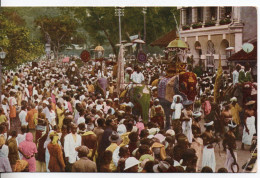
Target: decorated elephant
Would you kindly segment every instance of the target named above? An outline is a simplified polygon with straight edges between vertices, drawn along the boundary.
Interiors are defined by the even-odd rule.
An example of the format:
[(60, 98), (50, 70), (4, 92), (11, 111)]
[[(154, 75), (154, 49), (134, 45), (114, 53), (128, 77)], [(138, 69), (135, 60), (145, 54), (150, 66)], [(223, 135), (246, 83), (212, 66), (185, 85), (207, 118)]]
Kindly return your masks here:
[(180, 72), (179, 74), (175, 75), (169, 69), (166, 76), (160, 80), (153, 82), (154, 84), (158, 83), (158, 96), (160, 103), (162, 106), (164, 110), (166, 117), (166, 129), (169, 129), (170, 125), (170, 120), (171, 110), (170, 108), (173, 101), (173, 97), (174, 95), (178, 95), (182, 96), (183, 100), (183, 101), (188, 100), (194, 101), (195, 97), (197, 94), (196, 88), (197, 80), (196, 74), (191, 72)]
[(146, 123), (148, 122), (149, 114), (150, 102), (151, 92), (149, 88), (145, 85), (139, 84), (130, 84), (134, 86), (130, 86), (120, 94), (120, 98), (129, 97), (131, 102), (134, 104), (133, 113), (135, 115), (141, 115), (142, 118), (144, 123)]
[(224, 99), (225, 100), (228, 102), (229, 102), (230, 98), (234, 96), (236, 97), (239, 105), (242, 106), (248, 101), (251, 100), (257, 100), (257, 87), (256, 83), (249, 82), (245, 82), (243, 83), (239, 83), (235, 85), (232, 85), (226, 89), (223, 93)]

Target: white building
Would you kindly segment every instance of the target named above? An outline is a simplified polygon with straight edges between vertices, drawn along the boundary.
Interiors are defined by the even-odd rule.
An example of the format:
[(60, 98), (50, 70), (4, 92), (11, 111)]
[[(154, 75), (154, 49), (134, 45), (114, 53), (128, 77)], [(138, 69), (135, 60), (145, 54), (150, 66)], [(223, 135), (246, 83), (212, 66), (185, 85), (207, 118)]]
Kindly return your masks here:
[(218, 67), (219, 53), (221, 56), (223, 69), (227, 69), (229, 65), (227, 59), (231, 54), (240, 51), (243, 43), (257, 37), (257, 13), (255, 7), (220, 7), (180, 7), (180, 34), (182, 39), (188, 44), (190, 51), (194, 58), (194, 66), (199, 65), (199, 60), (201, 65), (203, 65), (204, 69), (212, 73)]

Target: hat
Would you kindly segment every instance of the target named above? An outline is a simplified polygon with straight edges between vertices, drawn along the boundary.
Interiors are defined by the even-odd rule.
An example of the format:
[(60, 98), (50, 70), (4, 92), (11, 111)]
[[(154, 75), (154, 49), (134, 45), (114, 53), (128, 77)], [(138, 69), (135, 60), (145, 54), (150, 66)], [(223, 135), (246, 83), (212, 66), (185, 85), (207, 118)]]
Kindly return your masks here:
[(192, 114), (194, 118), (197, 118), (201, 116), (202, 114), (202, 113), (198, 111), (196, 112), (195, 112)]
[(158, 131), (159, 133), (159, 128), (152, 128), (147, 131), (149, 131), (149, 135), (155, 135)]
[(80, 146), (74, 149), (79, 153), (86, 155), (88, 155), (89, 151), (89, 148), (85, 146)]
[(127, 158), (125, 162), (125, 166), (124, 170), (126, 170), (130, 168), (139, 164), (140, 162), (134, 157), (131, 157)]
[(253, 100), (250, 101), (245, 104), (247, 106), (255, 104), (255, 101)]
[(193, 104), (193, 101), (189, 100), (185, 100), (183, 103), (183, 105), (187, 106)]
[(119, 99), (118, 98), (114, 98), (114, 101), (118, 101)]
[(232, 123), (228, 124), (228, 127), (234, 128), (238, 125), (234, 124), (231, 120), (231, 122)]
[(158, 88), (155, 86), (151, 88), (153, 89), (151, 90), (156, 90)]
[(175, 136), (175, 131), (171, 129), (170, 129), (166, 131), (166, 134), (168, 134), (172, 136)]
[(235, 97), (233, 97), (229, 100), (232, 102), (237, 102), (237, 98)]
[(180, 101), (181, 103), (183, 99), (182, 96), (178, 95), (174, 95), (173, 97), (173, 101), (176, 102), (178, 97), (179, 99), (180, 97)]
[(204, 124), (205, 127), (210, 126), (211, 126), (215, 123), (212, 121), (211, 122), (205, 123)]
[(160, 172), (165, 172), (169, 169), (170, 165), (168, 162), (164, 161), (160, 161), (159, 164), (154, 165), (153, 167), (153, 171), (157, 173)]
[(109, 135), (109, 141), (112, 142), (117, 142), (121, 140), (121, 139), (118, 133), (114, 131), (113, 131), (111, 135), (110, 137)]
[(49, 102), (46, 100), (43, 101), (44, 104), (49, 105)]
[(161, 134), (157, 134), (153, 137), (159, 140), (161, 144), (165, 139), (166, 137)]

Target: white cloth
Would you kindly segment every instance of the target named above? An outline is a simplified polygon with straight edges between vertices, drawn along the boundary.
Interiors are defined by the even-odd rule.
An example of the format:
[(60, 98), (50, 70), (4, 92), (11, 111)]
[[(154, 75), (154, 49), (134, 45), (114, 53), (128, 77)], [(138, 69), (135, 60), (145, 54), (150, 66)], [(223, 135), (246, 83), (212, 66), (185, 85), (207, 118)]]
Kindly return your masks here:
[(77, 121), (77, 125), (82, 124), (80, 123), (85, 123), (85, 118), (83, 117), (79, 117)]
[(8, 158), (9, 150), (8, 146), (7, 145), (3, 145), (1, 149), (0, 150), (0, 157), (4, 157)]
[(144, 76), (140, 71), (139, 73), (135, 72), (132, 74), (131, 75), (130, 79), (133, 80), (134, 83), (138, 83), (138, 84), (142, 83), (143, 80), (144, 82)]
[(66, 134), (64, 141), (64, 147), (65, 157), (68, 157), (69, 159), (69, 163), (71, 163), (71, 164), (75, 162), (76, 162), (77, 159), (78, 161), (78, 153), (75, 149), (76, 147), (81, 146), (81, 136), (77, 134), (76, 135), (76, 143), (73, 138), (72, 133), (71, 133), (67, 135)]
[(45, 107), (42, 112), (44, 113), (46, 118), (49, 120), (50, 120), (50, 112), (48, 108), (49, 107)]
[(120, 148), (118, 145), (117, 147), (114, 151), (112, 157), (113, 162), (116, 167), (118, 166), (118, 162), (120, 158), (119, 154), (119, 150)]
[(192, 120), (191, 117), (189, 121), (183, 121), (182, 126), (183, 134), (187, 136), (189, 143), (192, 143), (192, 136), (193, 138), (192, 129)]
[(237, 82), (238, 84), (239, 72), (236, 70), (234, 70), (232, 74), (233, 74), (233, 84), (234, 86)]
[(247, 126), (249, 130), (249, 135), (246, 131), (246, 130), (244, 126), (243, 132), (242, 143), (243, 143), (247, 145), (251, 145), (252, 140), (253, 136), (256, 132), (255, 125), (255, 117), (253, 116), (249, 117), (247, 117), (246, 122)]
[(202, 160), (202, 168), (206, 166), (210, 167), (213, 171), (214, 172), (215, 172), (216, 162), (215, 157), (214, 148), (207, 148), (207, 146), (204, 146)]
[(176, 111), (173, 111), (172, 115), (172, 119), (180, 119), (182, 108), (183, 110), (183, 105), (181, 103), (177, 103), (173, 102), (171, 105), (171, 109), (174, 109)]
[(27, 112), (23, 110), (19, 113), (19, 117), (21, 124), (21, 126), (27, 126), (28, 124), (28, 122), (26, 120)]
[[(226, 159), (225, 166), (228, 171), (228, 172), (232, 172), (231, 166), (234, 161), (234, 160), (231, 154), (229, 149), (226, 149)], [(235, 172), (237, 172), (237, 166), (235, 166), (233, 167)], [(234, 154), (237, 161), (237, 152), (234, 152)]]
[[(17, 139), (16, 137), (17, 143), (18, 147), (20, 143), (24, 141), (25, 141), (26, 137), (26, 133), (22, 134), (18, 134)], [(23, 156), (19, 151), (19, 156), (21, 160), (23, 157)]]
[(56, 124), (55, 117), (56, 119), (56, 114), (54, 110), (51, 110), (50, 112), (50, 116), (49, 123), (53, 126), (57, 125)]
[(12, 106), (17, 105), (17, 102), (15, 98), (14, 97), (10, 97), (9, 100), (9, 105)]

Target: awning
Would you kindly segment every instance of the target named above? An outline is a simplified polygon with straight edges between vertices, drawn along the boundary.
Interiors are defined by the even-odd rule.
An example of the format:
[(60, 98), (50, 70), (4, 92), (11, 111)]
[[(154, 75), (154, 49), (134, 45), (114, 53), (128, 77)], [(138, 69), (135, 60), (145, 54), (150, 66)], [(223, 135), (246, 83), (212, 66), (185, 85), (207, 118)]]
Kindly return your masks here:
[(169, 43), (175, 39), (176, 39), (176, 32), (177, 31), (173, 30), (169, 32), (163, 36), (162, 36), (151, 43), (150, 46), (156, 46), (163, 47), (167, 47)]
[(228, 61), (239, 62), (246, 62), (257, 61), (257, 42), (254, 42), (253, 44), (254, 48), (252, 52), (248, 53), (247, 53), (242, 49), (228, 58)]
[(62, 61), (63, 63), (67, 63), (71, 60), (70, 59), (69, 57), (65, 57)]

